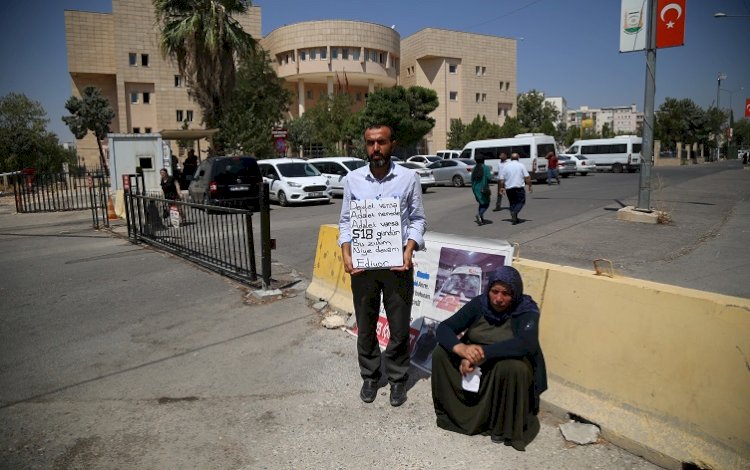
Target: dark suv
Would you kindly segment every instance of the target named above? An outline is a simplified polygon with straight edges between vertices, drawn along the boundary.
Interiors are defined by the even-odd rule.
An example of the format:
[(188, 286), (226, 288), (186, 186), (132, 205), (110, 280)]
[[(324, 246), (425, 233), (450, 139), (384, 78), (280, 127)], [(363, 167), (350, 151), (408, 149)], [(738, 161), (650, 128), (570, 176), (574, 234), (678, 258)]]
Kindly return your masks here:
[(259, 168), (255, 158), (247, 156), (219, 157), (210, 157), (199, 164), (189, 188), (189, 194), (193, 202), (209, 205), (247, 209), (255, 211), (259, 210), (259, 185), (262, 181)]

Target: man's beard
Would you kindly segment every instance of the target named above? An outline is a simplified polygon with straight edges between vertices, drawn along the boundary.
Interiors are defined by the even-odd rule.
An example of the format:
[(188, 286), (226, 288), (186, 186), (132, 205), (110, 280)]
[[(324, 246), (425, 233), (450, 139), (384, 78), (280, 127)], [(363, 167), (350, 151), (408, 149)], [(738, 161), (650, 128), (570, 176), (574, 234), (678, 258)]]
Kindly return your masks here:
[(369, 159), (370, 167), (375, 168), (381, 168), (385, 166), (389, 161), (389, 159), (381, 155), (379, 156), (382, 157), (378, 160), (373, 160), (371, 156)]

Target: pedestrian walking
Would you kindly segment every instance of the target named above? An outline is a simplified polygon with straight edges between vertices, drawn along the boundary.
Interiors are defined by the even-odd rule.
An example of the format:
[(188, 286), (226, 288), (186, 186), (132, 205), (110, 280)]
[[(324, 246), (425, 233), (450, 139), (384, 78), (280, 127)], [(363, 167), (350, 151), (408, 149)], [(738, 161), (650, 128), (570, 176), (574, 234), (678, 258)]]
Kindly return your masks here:
[(503, 208), (501, 207), (502, 201), (502, 194), (499, 180), (499, 176), (501, 173), (504, 166), (508, 159), (507, 153), (503, 152), (499, 155), (500, 161), (498, 167), (498, 180), (497, 195), (497, 199), (495, 207), (493, 210), (495, 212), (499, 211)]
[(484, 159), (477, 159), (471, 175), (472, 192), (478, 204), (478, 212), (475, 218), (477, 224), (481, 226), (485, 223), (483, 216), (485, 212), (489, 207), (491, 200), (491, 191), (490, 187), (491, 169), (488, 165), (484, 164)]
[(558, 186), (560, 183), (559, 172), (558, 167), (559, 161), (555, 153), (550, 151), (545, 157), (548, 161), (547, 170), (547, 184), (550, 185), (552, 184), (552, 178), (556, 179)]
[[(410, 322), (414, 283), (412, 259), (412, 253), (425, 247), (423, 237), (426, 227), (426, 220), (423, 206), (420, 179), (416, 172), (395, 164), (391, 160), (391, 154), (397, 143), (392, 129), (389, 125), (378, 124), (368, 127), (364, 134), (365, 143), (369, 164), (349, 173), (344, 182), (344, 191), (339, 224), (339, 239), (345, 272), (351, 274), (351, 287), (358, 330), (357, 347), (359, 368), (363, 383), (359, 395), (363, 402), (370, 403), (375, 400), (381, 375), (381, 353), (376, 333), (380, 309), (381, 295), (390, 331), (390, 338), (383, 354), (387, 378), (390, 384), (390, 405), (396, 407), (402, 405), (407, 399), (406, 385), (410, 361), (409, 352)], [(400, 205), (403, 249), (403, 265), (399, 267), (366, 270), (353, 267), (351, 250), (352, 232), (350, 224), (350, 202), (356, 200), (378, 199), (382, 197), (396, 197)]]
[(506, 163), (502, 170), (500, 177), (500, 183), (501, 193), (505, 193), (508, 198), (511, 214), (512, 224), (515, 225), (523, 221), (518, 216), (525, 204), (526, 194), (524, 188), (524, 183), (528, 188), (529, 193), (533, 192), (529, 173), (524, 166), (519, 160), (519, 153), (512, 153), (510, 161)]

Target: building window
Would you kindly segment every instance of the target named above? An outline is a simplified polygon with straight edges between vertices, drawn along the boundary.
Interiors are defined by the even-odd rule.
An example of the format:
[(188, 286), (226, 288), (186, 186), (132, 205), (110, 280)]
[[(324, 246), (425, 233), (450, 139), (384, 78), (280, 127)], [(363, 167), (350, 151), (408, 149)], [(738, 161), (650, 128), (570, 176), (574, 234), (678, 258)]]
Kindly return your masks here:
[(322, 60), (326, 60), (327, 58), (327, 50), (325, 47), (320, 49), (320, 59)]
[(338, 53), (339, 49), (336, 47), (332, 47), (331, 50), (331, 58), (334, 59), (338, 59)]
[(453, 64), (449, 64), (449, 73), (452, 74), (456, 74), (457, 72), (457, 65)]
[(141, 169), (153, 169), (153, 161), (151, 157), (139, 157), (139, 165)]
[(152, 132), (152, 128), (150, 127), (145, 127), (144, 130), (145, 133), (150, 134)]
[(449, 100), (452, 101), (457, 101), (457, 97), (458, 93), (455, 91), (450, 91), (449, 94)]
[(506, 91), (508, 91), (510, 87), (510, 82), (507, 82), (505, 83), (506, 87)]
[(475, 72), (476, 76), (480, 76), (480, 66), (475, 66)]
[(352, 60), (357, 61), (361, 60), (360, 59), (360, 49), (358, 48), (356, 48), (352, 50)]
[(135, 134), (139, 134), (140, 132), (140, 128), (138, 127), (134, 127), (132, 132)]
[(144, 67), (148, 67), (149, 65), (149, 55), (147, 54), (141, 54), (141, 65)]
[(130, 100), (131, 104), (137, 104), (138, 102), (138, 93), (136, 92), (131, 92), (130, 95)]
[(487, 67), (483, 66), (481, 68), (481, 74), (483, 77), (486, 73), (486, 68)]
[(305, 61), (306, 59), (306, 55), (307, 55), (305, 50), (300, 50), (299, 53), (299, 60), (301, 61)]
[(362, 96), (361, 92), (357, 91), (355, 96), (355, 100), (358, 102), (362, 101)]
[(176, 121), (178, 122), (182, 122), (183, 120), (183, 111), (181, 110), (176, 110)]
[(313, 49), (315, 48), (309, 50), (309, 56), (310, 60), (315, 60), (317, 57), (317, 49)]
[(480, 93), (476, 93), (475, 96), (475, 102), (479, 102), (480, 101), (480, 97), (481, 97)]
[(381, 52), (379, 55), (379, 59), (381, 64), (385, 64), (386, 60), (386, 54)]
[(143, 103), (145, 104), (149, 104), (150, 102), (150, 92), (143, 92)]
[(129, 53), (129, 65), (132, 66), (136, 66), (137, 64), (137, 54), (133, 53)]
[(342, 48), (342, 60), (348, 60), (349, 58), (349, 49), (347, 48)]
[(377, 62), (378, 60), (377, 54), (378, 55), (377, 51), (373, 50), (370, 50), (369, 59), (369, 60), (373, 62)]
[(186, 121), (191, 122), (193, 121), (193, 110), (187, 110), (186, 113)]
[(177, 87), (182, 87), (183, 85), (183, 80), (181, 76), (179, 75), (174, 75), (174, 86)]
[(482, 93), (481, 96), (481, 101), (484, 102), (486, 101), (486, 93)]
[(313, 99), (313, 91), (311, 90), (307, 90), (306, 97), (307, 95), (307, 99)]

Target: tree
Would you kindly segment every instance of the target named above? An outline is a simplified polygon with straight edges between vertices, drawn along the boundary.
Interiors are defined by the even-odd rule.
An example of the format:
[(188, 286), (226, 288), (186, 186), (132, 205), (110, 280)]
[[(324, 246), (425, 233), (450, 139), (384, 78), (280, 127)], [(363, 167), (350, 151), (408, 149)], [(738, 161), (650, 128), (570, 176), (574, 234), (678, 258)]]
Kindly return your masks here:
[(750, 119), (744, 118), (737, 121), (736, 120), (733, 126), (733, 138), (736, 145), (740, 148), (742, 148), (750, 146)]
[(562, 141), (565, 147), (571, 146), (575, 141), (575, 140), (579, 139), (580, 133), (580, 127), (573, 125), (572, 126), (568, 126), (565, 132), (562, 136)]
[(64, 163), (75, 163), (76, 155), (74, 151), (63, 149), (59, 144), (57, 136), (45, 129), (49, 120), (44, 109), (40, 103), (30, 99), (23, 94), (10, 93), (0, 98), (0, 172), (16, 171), (26, 167), (32, 167), (40, 171), (60, 171)]
[(258, 156), (266, 156), (275, 154), (271, 132), (273, 127), (282, 121), (284, 112), (291, 102), (291, 93), (284, 86), (284, 80), (279, 78), (272, 68), (266, 52), (257, 55), (244, 57), (238, 71), (236, 86), (229, 97), (224, 115), (219, 123), (220, 129), (213, 140), (215, 146), (228, 150)]
[(98, 147), (101, 167), (106, 171), (107, 166), (101, 142), (110, 130), (110, 124), (115, 114), (106, 97), (102, 96), (100, 88), (88, 86), (83, 89), (82, 98), (72, 96), (65, 102), (65, 107), (70, 114), (62, 119), (77, 139), (83, 139), (91, 130), (96, 138)]
[(518, 134), (525, 132), (525, 130), (520, 123), (518, 118), (514, 117), (507, 117), (504, 122), (500, 129), (500, 137), (506, 138), (507, 137), (513, 137)]
[(604, 123), (602, 127), (601, 136), (603, 138), (610, 138), (614, 137), (615, 133), (611, 130), (610, 125), (609, 123)]
[(370, 94), (365, 107), (360, 113), (360, 130), (376, 123), (388, 124), (393, 127), (400, 147), (405, 148), (416, 145), (434, 126), (435, 120), (428, 115), (438, 107), (438, 99), (436, 91), (421, 87), (414, 86), (407, 89), (400, 86), (391, 88), (385, 88)]
[(453, 149), (462, 149), (469, 141), (497, 138), (501, 137), (501, 127), (497, 124), (488, 122), (485, 116), (481, 115), (477, 115), (471, 123), (467, 125), (463, 124), (460, 119), (451, 124), (451, 129), (448, 136), (448, 146)]
[(714, 107), (704, 110), (689, 99), (679, 100), (668, 96), (655, 113), (655, 120), (654, 137), (661, 141), (663, 148), (672, 150), (676, 148), (676, 143), (691, 144), (695, 143), (702, 144), (709, 149), (715, 148), (715, 140), (713, 136), (720, 132), (722, 124), (726, 119), (726, 113)]
[(189, 95), (195, 100), (202, 110), (203, 122), (207, 127), (214, 127), (221, 121), (230, 95), (235, 85), (237, 71), (236, 64), (246, 55), (255, 53), (257, 45), (255, 40), (232, 16), (245, 13), (251, 4), (250, 0), (154, 0), (155, 13), (161, 28), (160, 42), (162, 53), (175, 61), (189, 88)]
[(543, 93), (533, 90), (519, 94), (517, 102), (517, 117), (521, 126), (525, 130), (522, 132), (542, 132), (553, 135), (555, 131), (554, 123), (557, 121), (559, 114), (558, 110), (550, 103), (545, 101)]
[(313, 145), (317, 144), (317, 139), (315, 126), (312, 117), (306, 113), (301, 116), (290, 120), (286, 124), (288, 134), (287, 139), (288, 144), (297, 154), (301, 153), (301, 149), (308, 148)]
[(450, 129), (447, 136), (447, 147), (450, 149), (461, 149), (470, 141), (466, 139), (465, 133), (466, 128), (461, 119), (455, 119), (451, 121)]
[(313, 107), (305, 113), (312, 120), (315, 131), (315, 138), (316, 144), (321, 145), (327, 154), (340, 155), (346, 153), (353, 139), (357, 137), (361, 132), (356, 123), (357, 115), (352, 112), (352, 99), (348, 93), (336, 93), (333, 95), (324, 97)]

